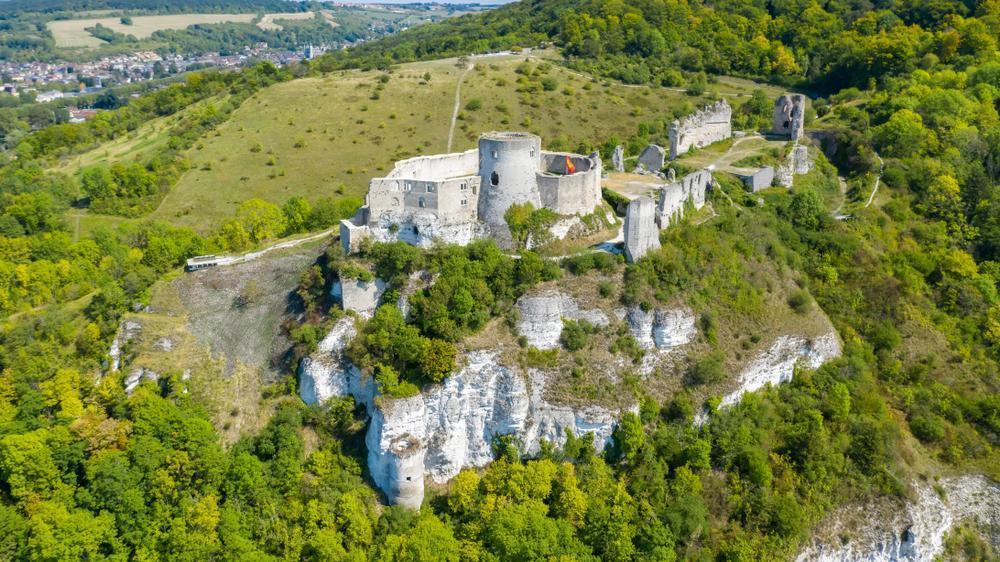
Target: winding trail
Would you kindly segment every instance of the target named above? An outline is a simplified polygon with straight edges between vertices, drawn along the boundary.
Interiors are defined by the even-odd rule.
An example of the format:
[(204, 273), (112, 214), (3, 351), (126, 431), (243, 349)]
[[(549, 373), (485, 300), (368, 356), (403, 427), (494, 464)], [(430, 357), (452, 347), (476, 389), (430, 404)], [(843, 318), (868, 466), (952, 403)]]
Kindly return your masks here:
[(852, 216), (850, 215), (846, 215), (841, 213), (842, 208), (846, 202), (847, 198), (848, 185), (844, 177), (838, 174), (837, 178), (841, 199), (837, 207), (831, 211), (831, 214), (835, 220), (846, 220)]
[(469, 71), (473, 68), (473, 64), (470, 60), (467, 64), (465, 69), (460, 75), (456, 86), (454, 107), (450, 123), (447, 145), (445, 153), (451, 153), (455, 126), (457, 121), (457, 117), (460, 109), (461, 99), (461, 85)]
[(880, 155), (875, 152), (875, 157), (879, 160), (880, 166), (878, 174), (876, 178), (872, 192), (865, 205), (865, 208), (867, 208), (871, 205), (880, 185), (880, 181), (884, 170), (884, 162)]
[(244, 263), (257, 259), (273, 251), (283, 249), (290, 248), (328, 236), (332, 235), (339, 227), (335, 227), (301, 238), (283, 241), (261, 249), (238, 255), (230, 256), (221, 256), (215, 261), (215, 266), (223, 266)]

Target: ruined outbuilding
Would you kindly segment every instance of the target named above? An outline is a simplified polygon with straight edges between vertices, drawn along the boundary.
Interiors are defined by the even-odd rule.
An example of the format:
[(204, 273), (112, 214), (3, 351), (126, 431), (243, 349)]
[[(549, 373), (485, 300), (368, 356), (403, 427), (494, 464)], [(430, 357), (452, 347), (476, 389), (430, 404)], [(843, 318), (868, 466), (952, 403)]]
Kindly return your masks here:
[(624, 246), (626, 259), (629, 263), (633, 263), (651, 250), (660, 248), (659, 235), (659, 229), (656, 223), (656, 206), (653, 200), (648, 197), (639, 197), (628, 204), (624, 225)]
[(804, 136), (804, 120), (806, 104), (805, 96), (800, 94), (786, 94), (779, 97), (775, 102), (773, 116), (773, 134), (787, 136), (795, 142)]
[(670, 143), (668, 157), (672, 160), (694, 148), (700, 148), (716, 142), (730, 138), (732, 134), (731, 118), (732, 114), (732, 108), (724, 99), (703, 108), (698, 111), (672, 123), (667, 131)]
[(775, 169), (771, 166), (765, 166), (747, 173), (738, 173), (737, 175), (741, 180), (746, 188), (753, 193), (772, 186), (775, 178)]
[(439, 241), (464, 245), (476, 239), (492, 237), (502, 246), (509, 247), (512, 241), (504, 216), (510, 205), (529, 203), (537, 209), (547, 208), (562, 216), (591, 214), (601, 202), (601, 186), (602, 162), (597, 153), (586, 156), (571, 153), (541, 151), (541, 138), (530, 133), (512, 132), (494, 132), (481, 135), (476, 149), (458, 153), (417, 157), (399, 161), (387, 176), (371, 180), (366, 203), (353, 218), (341, 222), (341, 240), (346, 252), (356, 251), (359, 240), (369, 236), (378, 241), (398, 240), (424, 247)]

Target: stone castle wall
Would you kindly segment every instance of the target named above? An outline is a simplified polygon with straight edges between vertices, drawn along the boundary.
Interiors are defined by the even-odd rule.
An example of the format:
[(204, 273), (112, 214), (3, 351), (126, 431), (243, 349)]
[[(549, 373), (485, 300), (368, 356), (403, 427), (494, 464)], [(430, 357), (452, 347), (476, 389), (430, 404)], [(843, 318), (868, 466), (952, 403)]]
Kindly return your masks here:
[(629, 203), (626, 214), (624, 226), (624, 247), (627, 260), (631, 263), (639, 259), (649, 251), (660, 247), (659, 236), (659, 230), (656, 224), (656, 205), (653, 200), (647, 197), (639, 197)]
[(476, 175), (479, 167), (478, 158), (478, 150), (472, 149), (464, 152), (415, 157), (399, 161), (395, 163), (387, 178), (431, 179), (443, 179), (455, 177)]
[(787, 94), (779, 97), (775, 103), (773, 117), (773, 133), (779, 135), (788, 135), (791, 140), (796, 141), (804, 135), (805, 96), (798, 94)]
[(476, 149), (460, 153), (412, 158), (398, 162), (388, 176), (371, 180), (365, 206), (354, 219), (341, 222), (341, 240), (346, 252), (356, 251), (361, 239), (370, 237), (377, 241), (399, 240), (419, 246), (428, 246), (439, 240), (447, 243), (466, 244), (478, 238), (492, 237), (502, 246), (510, 246), (511, 238), (504, 216), (510, 205), (530, 203), (536, 208), (547, 208), (561, 215), (589, 215), (600, 205), (602, 164), (596, 153), (589, 157), (568, 153), (541, 152), (541, 138), (529, 133), (503, 132), (483, 134)]
[[(536, 176), (542, 206), (562, 215), (587, 214), (591, 213), (601, 200), (601, 183), (602, 166), (600, 158), (595, 154), (588, 158), (566, 153), (555, 153), (543, 152), (543, 169), (548, 172), (539, 172)], [(576, 173), (569, 175), (553, 175), (557, 174), (566, 174), (566, 158), (570, 158), (576, 169)]]
[(706, 200), (707, 192), (714, 181), (710, 169), (705, 169), (685, 176), (679, 180), (665, 185), (661, 189), (656, 211), (657, 223), (661, 229), (666, 228), (680, 219), (683, 215), (685, 205), (690, 203), (697, 209), (702, 209)]
[(674, 159), (687, 152), (692, 148), (699, 148), (732, 137), (731, 117), (732, 109), (724, 99), (713, 104), (709, 105), (694, 113), (672, 123), (668, 131), (668, 136), (670, 141), (669, 158)]

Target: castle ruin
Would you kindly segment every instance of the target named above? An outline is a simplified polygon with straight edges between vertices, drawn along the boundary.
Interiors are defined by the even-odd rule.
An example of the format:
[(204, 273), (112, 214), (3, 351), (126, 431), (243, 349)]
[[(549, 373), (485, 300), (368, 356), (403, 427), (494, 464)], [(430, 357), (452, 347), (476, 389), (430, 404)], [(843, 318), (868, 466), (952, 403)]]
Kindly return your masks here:
[(656, 206), (653, 200), (648, 197), (639, 197), (628, 204), (624, 225), (624, 245), (625, 255), (628, 262), (633, 263), (650, 251), (660, 248), (659, 233), (656, 223)]
[(679, 120), (675, 120), (668, 129), (669, 145), (669, 158), (672, 160), (689, 151), (692, 147), (699, 148), (732, 137), (732, 127), (731, 123), (732, 107), (723, 99)]
[(400, 240), (424, 248), (439, 240), (447, 243), (466, 244), (478, 238), (493, 237), (501, 246), (510, 247), (511, 237), (504, 216), (510, 205), (530, 203), (537, 209), (547, 208), (562, 216), (591, 214), (601, 202), (601, 185), (602, 164), (598, 153), (587, 156), (569, 153), (541, 151), (541, 138), (530, 133), (514, 132), (491, 132), (479, 137), (478, 148), (459, 153), (417, 157), (399, 161), (387, 176), (371, 180), (366, 203), (353, 218), (341, 222), (341, 241), (346, 252), (356, 251), (360, 240), (371, 237), (378, 241)]
[(786, 94), (779, 97), (775, 102), (773, 116), (773, 133), (777, 135), (786, 135), (793, 141), (799, 140), (804, 135), (805, 96), (801, 94)]
[(697, 209), (701, 209), (705, 204), (707, 193), (714, 181), (711, 168), (707, 168), (682, 177), (679, 181), (673, 181), (661, 187), (656, 208), (656, 222), (660, 229), (665, 229), (682, 218), (685, 206), (690, 203)]

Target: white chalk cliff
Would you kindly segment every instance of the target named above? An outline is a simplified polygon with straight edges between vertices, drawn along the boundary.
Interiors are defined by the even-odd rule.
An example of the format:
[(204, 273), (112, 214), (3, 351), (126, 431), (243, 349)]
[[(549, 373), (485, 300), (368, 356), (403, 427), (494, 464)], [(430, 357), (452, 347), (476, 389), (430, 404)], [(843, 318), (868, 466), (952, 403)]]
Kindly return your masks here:
[(557, 291), (546, 291), (523, 296), (517, 302), (520, 318), (517, 327), (518, 334), (526, 338), (528, 346), (540, 349), (553, 349), (558, 347), (564, 319), (586, 321), (596, 326), (603, 327), (609, 324), (607, 316), (599, 310), (581, 310), (573, 298)]
[[(825, 334), (811, 339), (798, 335), (789, 335), (781, 336), (766, 350), (756, 355), (737, 375), (738, 387), (723, 398), (719, 407), (723, 408), (737, 404), (744, 394), (758, 390), (769, 384), (775, 385), (792, 380), (797, 366), (801, 366), (815, 370), (825, 363), (841, 355), (841, 345), (837, 333), (832, 330)], [(708, 421), (708, 412), (702, 411), (695, 416), (695, 424), (700, 425)]]
[(595, 447), (602, 448), (608, 441), (620, 413), (597, 407), (578, 409), (550, 404), (543, 397), (546, 374), (536, 370), (529, 371), (527, 379), (515, 370), (501, 364), (497, 353), (486, 351), (471, 352), (463, 357), (464, 367), (442, 383), (417, 396), (397, 399), (376, 395), (373, 385), (341, 353), (354, 332), (352, 319), (341, 320), (321, 343), (317, 352), (303, 360), (300, 369), (300, 395), (306, 403), (320, 403), (334, 396), (350, 395), (367, 406), (371, 421), (366, 438), (369, 468), (374, 481), (391, 502), (418, 508), (422, 502), (424, 476), (429, 475), (435, 482), (446, 482), (465, 467), (482, 467), (492, 460), (493, 437), (504, 435), (515, 436), (525, 454), (537, 453), (542, 439), (562, 445), (567, 429), (577, 436), (592, 432)]
[(689, 309), (682, 308), (666, 310), (660, 309), (644, 311), (639, 306), (634, 306), (625, 311), (625, 318), (628, 323), (630, 331), (642, 349), (654, 349), (668, 351), (691, 341), (696, 334), (695, 317)]
[[(869, 505), (850, 505), (838, 509), (819, 526), (816, 537), (797, 557), (797, 562), (903, 562), (930, 562), (943, 553), (945, 536), (957, 522), (974, 521), (987, 530), (993, 528), (994, 536), (988, 537), (995, 547), (1000, 547), (995, 531), (1000, 524), (1000, 486), (982, 475), (965, 475), (957, 477), (945, 477), (936, 483), (941, 495), (929, 483), (921, 482), (913, 484), (915, 499), (906, 501), (882, 500)], [(846, 542), (840, 537), (850, 537)]]
[(816, 338), (810, 339), (800, 336), (781, 336), (764, 352), (755, 357), (738, 375), (739, 387), (722, 399), (721, 406), (728, 406), (738, 403), (743, 394), (758, 390), (768, 384), (774, 385), (790, 381), (794, 374), (795, 366), (801, 364), (810, 369), (816, 369), (826, 362), (841, 355), (840, 343), (835, 331)]

